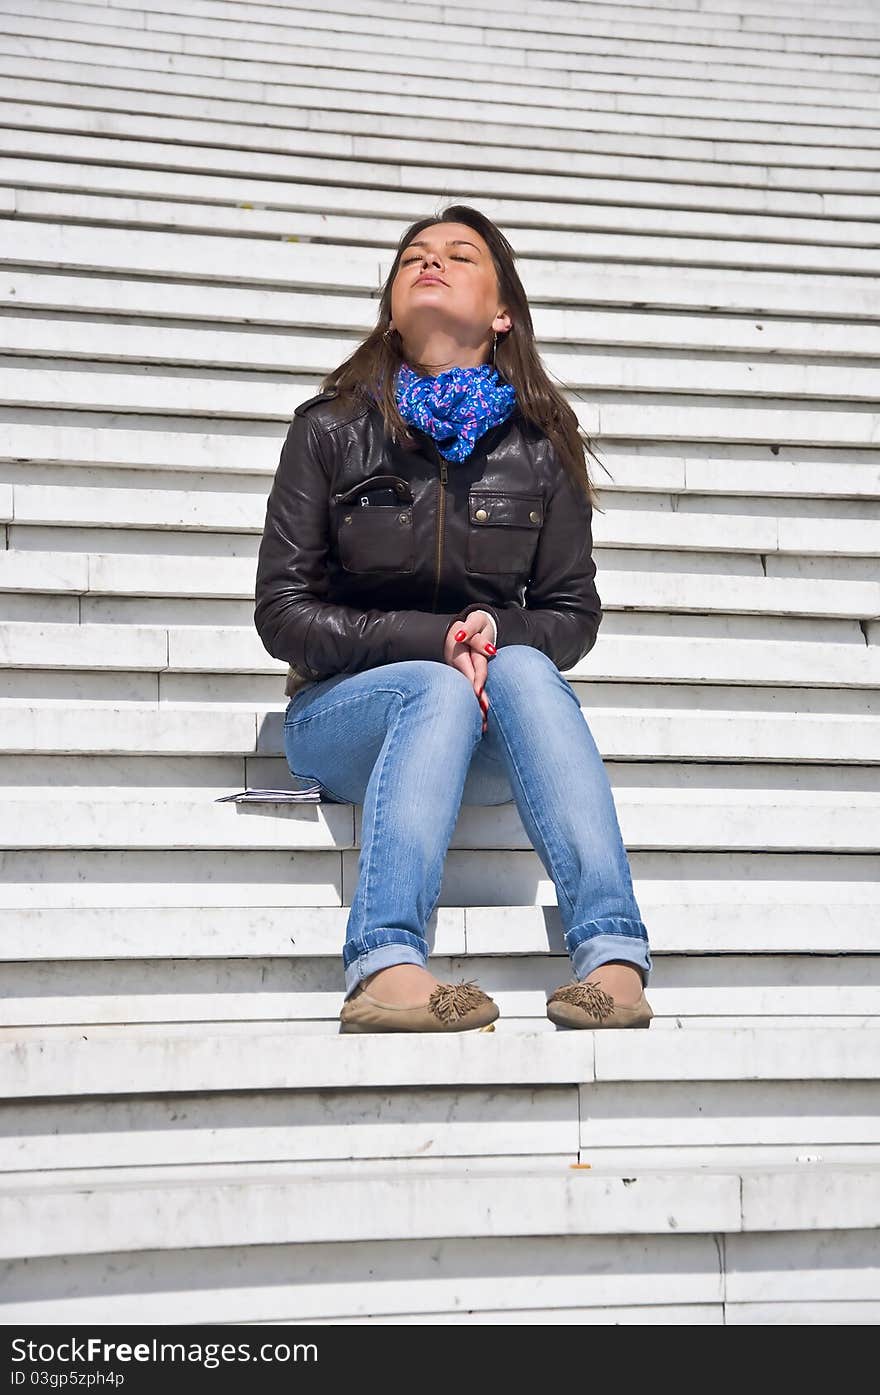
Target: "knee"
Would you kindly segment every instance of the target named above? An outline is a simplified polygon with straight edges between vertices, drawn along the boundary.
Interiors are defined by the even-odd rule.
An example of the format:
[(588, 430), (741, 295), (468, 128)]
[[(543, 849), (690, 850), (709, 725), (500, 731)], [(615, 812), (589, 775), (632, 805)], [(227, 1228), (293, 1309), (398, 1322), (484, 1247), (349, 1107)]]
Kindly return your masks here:
[(472, 734), (479, 735), (482, 727), (482, 709), (475, 693), (472, 681), (460, 670), (448, 664), (429, 662), (427, 666), (434, 670), (426, 685), (426, 697), (432, 711), (443, 725), (457, 730), (468, 740)]
[(400, 677), (405, 679), (407, 690), (427, 697), (445, 711), (451, 706), (476, 707), (478, 716), (480, 709), (476, 702), (472, 683), (462, 671), (449, 664), (430, 660), (403, 661), (398, 666)]
[(552, 659), (542, 651), (532, 646), (523, 644), (506, 645), (499, 649), (488, 665), (488, 680), (495, 674), (507, 673), (539, 676), (543, 674), (559, 676), (559, 670)]

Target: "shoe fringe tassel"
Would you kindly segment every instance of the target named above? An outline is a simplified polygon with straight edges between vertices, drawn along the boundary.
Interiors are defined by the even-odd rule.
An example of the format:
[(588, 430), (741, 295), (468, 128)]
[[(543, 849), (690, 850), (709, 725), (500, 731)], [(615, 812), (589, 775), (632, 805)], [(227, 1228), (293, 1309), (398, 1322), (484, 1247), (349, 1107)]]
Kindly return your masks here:
[(428, 1002), (429, 1009), (439, 1020), (446, 1023), (456, 1021), (465, 1016), (468, 1012), (485, 1004), (488, 996), (475, 986), (475, 981), (463, 981), (457, 984), (440, 984), (432, 992)]
[(570, 1003), (582, 1009), (601, 1022), (611, 1016), (614, 1010), (614, 999), (597, 984), (588, 982), (575, 982), (557, 989), (553, 994), (550, 1001)]

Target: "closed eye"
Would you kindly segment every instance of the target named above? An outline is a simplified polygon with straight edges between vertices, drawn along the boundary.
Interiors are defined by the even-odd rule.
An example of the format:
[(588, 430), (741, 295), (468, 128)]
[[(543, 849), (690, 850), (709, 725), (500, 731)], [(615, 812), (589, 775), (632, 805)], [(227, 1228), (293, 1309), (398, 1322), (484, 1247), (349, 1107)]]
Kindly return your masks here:
[[(402, 262), (401, 265), (406, 266), (419, 259), (418, 257), (411, 257)], [(462, 260), (470, 262), (472, 259), (462, 256), (453, 256), (449, 259), (456, 260)]]

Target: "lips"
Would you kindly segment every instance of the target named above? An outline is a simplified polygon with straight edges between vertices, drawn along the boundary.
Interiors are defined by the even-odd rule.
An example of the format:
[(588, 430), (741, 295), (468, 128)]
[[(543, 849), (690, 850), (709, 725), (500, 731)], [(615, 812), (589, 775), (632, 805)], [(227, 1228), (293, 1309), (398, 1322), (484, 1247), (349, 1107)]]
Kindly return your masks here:
[(433, 276), (424, 276), (417, 279), (415, 285), (430, 284), (441, 284), (446, 285), (447, 283), (443, 282), (439, 277)]

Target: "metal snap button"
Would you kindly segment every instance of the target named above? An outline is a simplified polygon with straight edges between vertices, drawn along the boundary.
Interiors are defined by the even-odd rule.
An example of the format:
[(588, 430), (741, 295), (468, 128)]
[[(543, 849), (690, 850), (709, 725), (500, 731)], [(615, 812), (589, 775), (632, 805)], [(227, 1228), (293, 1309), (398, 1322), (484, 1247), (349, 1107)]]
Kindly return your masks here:
[(488, 512), (485, 508), (480, 508), (475, 511), (475, 518), (480, 520), (484, 520), (488, 518)]
[(406, 524), (409, 520), (409, 515), (406, 513), (402, 513), (398, 515), (400, 524)]
[(540, 515), (538, 511), (532, 510), (529, 516), (531, 521), (536, 522), (540, 522)]
[(349, 514), (344, 517), (343, 521), (346, 525), (352, 522), (352, 515)]

